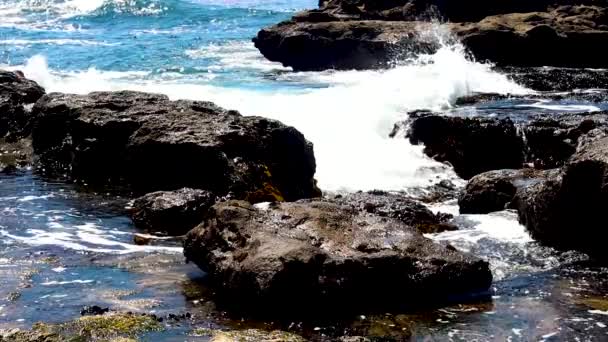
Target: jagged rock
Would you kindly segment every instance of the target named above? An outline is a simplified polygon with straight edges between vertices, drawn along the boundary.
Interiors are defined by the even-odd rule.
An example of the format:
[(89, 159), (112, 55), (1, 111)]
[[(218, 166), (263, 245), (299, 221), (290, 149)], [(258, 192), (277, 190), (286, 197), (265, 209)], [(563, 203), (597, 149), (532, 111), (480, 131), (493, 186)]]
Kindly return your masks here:
[(449, 230), (457, 230), (457, 227), (447, 222), (452, 216), (448, 214), (443, 214), (437, 215), (432, 212), (425, 206), (417, 201), (400, 194), (391, 193), (380, 191), (366, 192), (368, 193), (361, 192), (348, 194), (343, 196), (338, 196), (329, 201), (342, 205), (349, 206), (360, 212), (366, 213), (383, 217), (388, 217), (396, 219), (404, 223), (409, 226), (416, 228), (420, 233), (436, 233)]
[(603, 211), (608, 205), (608, 138), (602, 138), (589, 143), (576, 152), (563, 168), (560, 173), (544, 181), (528, 187), (519, 192), (515, 199), (515, 206), (518, 210), (521, 223), (525, 225), (533, 238), (547, 245), (562, 249), (575, 249), (599, 258), (607, 258), (604, 242), (608, 237), (608, 232), (605, 228)]
[(411, 124), (407, 135), (413, 144), (425, 144), (424, 153), (440, 162), (449, 162), (460, 177), (468, 179), (475, 175), (486, 171), (499, 169), (520, 168), (524, 162), (523, 143), (513, 122), (509, 119), (479, 118), (466, 118), (449, 116), (435, 115), (424, 113), (410, 113)]
[(133, 221), (138, 228), (144, 229), (155, 232), (161, 232), (173, 235), (181, 235), (185, 234), (200, 223), (207, 211), (217, 200), (216, 196), (209, 192), (204, 190), (199, 190), (183, 188), (175, 191), (165, 191), (150, 193), (134, 200), (131, 212), (131, 217)]
[(8, 137), (13, 142), (22, 137), (29, 135), (31, 126), (31, 112), (23, 106), (36, 102), (46, 92), (36, 82), (26, 79), (21, 72), (12, 72), (0, 70), (0, 138)]
[(395, 219), (363, 214), (358, 210), (326, 201), (304, 200), (296, 202), (253, 206), (246, 202), (231, 201), (216, 204), (205, 221), (188, 234), (185, 244), (185, 255), (209, 274), (217, 289), (240, 309), (249, 308), (258, 312), (277, 310), (299, 314), (316, 313), (320, 310), (382, 309), (404, 305), (427, 305), (445, 300), (449, 295), (487, 290), (492, 278), (488, 263), (425, 238), (413, 228)]
[[(509, 117), (462, 117), (421, 111), (410, 113), (409, 122), (396, 124), (396, 131), (409, 126), (407, 135), (413, 144), (425, 144), (424, 153), (441, 162), (448, 162), (453, 166), (457, 174), (466, 179), (487, 171), (507, 169), (518, 169), (528, 163), (539, 169), (550, 169), (562, 166), (575, 152), (578, 146), (585, 141), (600, 138), (608, 134), (608, 115), (604, 112), (592, 113), (538, 114), (527, 122), (520, 122), (516, 125)], [(463, 101), (477, 101), (481, 97), (464, 99)]]
[(190, 101), (169, 101), (167, 96), (127, 91), (117, 92), (98, 92), (87, 95), (49, 94), (38, 101), (33, 110), (36, 120), (33, 132), (33, 148), (39, 159), (39, 166), (49, 171), (68, 173), (73, 179), (105, 184), (109, 182), (130, 185), (137, 191), (146, 192), (161, 190), (171, 190), (187, 187), (205, 189), (222, 196), (230, 193), (239, 198), (255, 202), (273, 200), (294, 200), (320, 195), (313, 178), (316, 167), (312, 145), (294, 128), (273, 120), (257, 117), (245, 117), (234, 111), (228, 111), (208, 102)]

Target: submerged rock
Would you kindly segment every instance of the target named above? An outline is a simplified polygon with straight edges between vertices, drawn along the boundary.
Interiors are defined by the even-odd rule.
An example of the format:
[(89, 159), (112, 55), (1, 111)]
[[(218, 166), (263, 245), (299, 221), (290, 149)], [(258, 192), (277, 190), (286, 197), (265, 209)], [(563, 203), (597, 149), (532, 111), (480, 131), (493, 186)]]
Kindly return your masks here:
[(10, 140), (14, 141), (22, 137), (29, 135), (31, 127), (31, 112), (24, 106), (35, 102), (44, 95), (45, 90), (33, 81), (26, 79), (21, 72), (12, 72), (0, 70), (0, 138), (8, 137)]
[(133, 221), (138, 228), (144, 229), (155, 232), (162, 232), (171, 235), (183, 235), (200, 223), (207, 211), (217, 200), (216, 196), (209, 192), (204, 190), (198, 190), (185, 188), (174, 191), (165, 191), (150, 193), (133, 201), (131, 213), (131, 217)]
[[(442, 32), (450, 33), (461, 41), (477, 60), (488, 60), (503, 65), (534, 66), (606, 67), (606, 60), (594, 50), (608, 41), (608, 27), (606, 23), (606, 9), (592, 0), (566, 1), (498, 1), (486, 2), (478, 0), (460, 1), (416, 0), (375, 1), (363, 0), (333, 0), (320, 3), (320, 8), (298, 13), (292, 19), (261, 30), (254, 39), (255, 45), (268, 60), (280, 62), (297, 70), (358, 69), (385, 67), (409, 54), (435, 52), (442, 44), (435, 36)], [(428, 18), (441, 18), (450, 23), (441, 26), (430, 24)]]
[(499, 169), (520, 168), (524, 163), (523, 142), (513, 122), (509, 119), (479, 118), (468, 118), (438, 115), (422, 112), (410, 114), (411, 122), (407, 136), (412, 144), (425, 144), (424, 153), (441, 162), (448, 162), (453, 166), (456, 173), (462, 178), (469, 179), (475, 175), (486, 171)]
[(435, 214), (429, 210), (426, 206), (415, 200), (400, 194), (380, 191), (362, 192), (347, 194), (343, 196), (337, 196), (329, 201), (342, 205), (349, 206), (360, 212), (383, 217), (395, 218), (409, 226), (416, 228), (420, 233), (437, 233), (439, 232), (459, 229), (454, 225), (447, 222), (453, 217), (448, 214)]
[(320, 200), (303, 200), (296, 202), (253, 206), (246, 202), (230, 201), (214, 205), (206, 220), (188, 234), (185, 244), (185, 256), (209, 273), (219, 292), (238, 308), (262, 312), (281, 310), (299, 315), (326, 310), (382, 309), (404, 305), (427, 305), (440, 302), (453, 295), (486, 290), (492, 279), (488, 263), (457, 251), (453, 248), (437, 244), (425, 238), (413, 228), (396, 219), (364, 214), (351, 207)]
[(530, 232), (533, 238), (545, 244), (561, 249), (575, 249), (599, 258), (607, 258), (605, 242), (608, 237), (608, 232), (605, 228), (605, 219), (603, 211), (608, 205), (608, 141), (608, 137), (594, 141), (581, 148), (569, 161), (567, 165), (562, 168), (561, 173), (535, 185), (527, 187), (519, 193), (515, 200), (515, 204), (518, 209), (521, 223), (525, 225)]
[(245, 117), (234, 111), (225, 110), (209, 102), (189, 101), (170, 101), (166, 96), (128, 91), (118, 92), (98, 92), (87, 95), (49, 94), (38, 101), (33, 110), (36, 120), (33, 132), (34, 151), (39, 157), (39, 165), (48, 171), (67, 172), (72, 178), (90, 183), (112, 183), (126, 184), (141, 192), (177, 189), (187, 187), (209, 190), (221, 196), (228, 194), (255, 202), (273, 200), (294, 200), (320, 195), (313, 178), (316, 167), (312, 144), (297, 130), (273, 120), (257, 117)]

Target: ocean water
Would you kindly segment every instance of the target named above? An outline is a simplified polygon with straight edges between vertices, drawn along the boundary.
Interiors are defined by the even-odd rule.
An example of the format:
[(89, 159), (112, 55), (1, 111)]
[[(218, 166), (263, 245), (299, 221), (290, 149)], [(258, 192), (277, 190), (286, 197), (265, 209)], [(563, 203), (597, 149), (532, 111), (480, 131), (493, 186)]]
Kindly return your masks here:
[[(421, 146), (413, 146), (405, 139), (388, 137), (395, 123), (408, 117), (406, 112), (418, 109), (451, 110), (457, 97), (478, 92), (527, 94), (533, 92), (492, 69), (491, 65), (468, 60), (462, 46), (451, 41), (439, 25), (426, 33), (445, 43), (438, 52), (406, 61), (395, 61), (396, 67), (386, 71), (295, 72), (279, 64), (266, 61), (250, 42), (259, 29), (288, 18), (298, 10), (316, 7), (316, 0), (0, 0), (0, 68), (20, 70), (52, 92), (87, 93), (93, 91), (127, 89), (163, 93), (174, 99), (208, 100), (246, 115), (259, 115), (277, 119), (302, 131), (314, 145), (318, 168), (316, 178), (324, 191), (353, 191), (378, 189), (400, 191), (429, 186), (447, 178), (460, 187), (465, 183), (450, 168), (423, 155)], [(154, 238), (149, 246), (134, 245), (133, 236), (139, 233), (125, 216), (127, 200), (112, 195), (95, 193), (67, 184), (57, 184), (26, 172), (17, 176), (0, 176), (0, 327), (27, 327), (37, 320), (60, 321), (76, 317), (82, 305), (105, 305), (117, 309), (162, 313), (187, 311), (197, 314), (196, 324), (242, 327), (244, 323), (215, 316), (213, 305), (200, 303), (205, 291), (201, 272), (192, 265), (184, 265), (179, 241)], [(511, 211), (487, 215), (458, 215), (456, 203), (448, 202), (432, 209), (455, 213), (459, 231), (428, 236), (490, 260), (495, 279), (492, 298), (476, 303), (423, 312), (332, 322), (299, 323), (303, 332), (317, 338), (340, 329), (353, 333), (397, 336), (402, 329), (415, 330), (414, 339), (468, 341), (591, 340), (606, 340), (608, 319), (604, 311), (593, 306), (604, 301), (606, 271), (600, 268), (567, 266), (585, 257), (571, 253), (559, 253), (534, 243)], [(592, 111), (608, 107), (580, 103), (540, 101), (532, 103), (505, 102), (490, 108), (472, 108), (475, 112), (493, 115), (501, 110)], [(184, 341), (186, 332), (174, 327), (163, 340)]]

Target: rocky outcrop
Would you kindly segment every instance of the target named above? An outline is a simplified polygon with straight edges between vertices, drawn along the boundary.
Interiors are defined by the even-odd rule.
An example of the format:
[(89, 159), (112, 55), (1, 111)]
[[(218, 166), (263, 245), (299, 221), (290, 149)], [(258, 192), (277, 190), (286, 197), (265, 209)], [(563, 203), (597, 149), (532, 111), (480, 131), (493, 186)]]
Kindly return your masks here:
[[(571, 91), (574, 89), (608, 89), (608, 70), (602, 69), (592, 69), (544, 67), (502, 67), (497, 69), (497, 71), (507, 74), (513, 81), (526, 87), (538, 91)], [(581, 93), (587, 95), (590, 93)]]
[[(446, 162), (452, 165), (459, 176), (466, 179), (487, 171), (507, 169), (519, 169), (525, 164), (530, 164), (538, 169), (550, 169), (562, 166), (575, 152), (578, 146), (587, 139), (594, 139), (608, 134), (608, 116), (605, 112), (589, 113), (537, 115), (526, 122), (515, 123), (508, 117), (464, 117), (426, 112), (411, 112), (409, 121), (396, 125), (396, 130), (408, 127), (407, 135), (413, 144), (423, 144), (425, 154), (441, 162)], [(477, 96), (460, 100), (460, 104), (468, 104), (474, 101), (479, 101), (483, 97)], [(490, 93), (489, 100), (494, 97)]]
[(491, 171), (477, 175), (471, 179), (459, 197), (458, 203), (462, 214), (486, 214), (492, 212), (505, 210), (513, 207), (512, 202), (518, 193), (528, 188), (557, 176), (558, 170), (539, 170), (528, 168), (517, 170), (501, 170)]
[(535, 185), (527, 187), (519, 193), (515, 200), (515, 205), (519, 212), (520, 220), (530, 232), (533, 238), (545, 244), (562, 249), (573, 249), (585, 252), (597, 258), (604, 258), (608, 257), (604, 243), (608, 237), (608, 232), (605, 228), (605, 218), (602, 213), (608, 205), (608, 138), (603, 138), (591, 142), (580, 149), (569, 161), (567, 165), (562, 168), (561, 173)]
[(344, 206), (326, 201), (303, 200), (292, 203), (278, 203), (254, 206), (246, 202), (230, 201), (216, 204), (205, 221), (188, 234), (185, 244), (185, 256), (210, 274), (217, 290), (225, 295), (240, 309), (249, 308), (258, 312), (269, 310), (302, 314), (323, 310), (382, 309), (404, 305), (427, 305), (441, 301), (454, 294), (486, 290), (491, 282), (492, 276), (487, 263), (449, 247), (437, 244), (425, 238), (413, 228), (396, 219), (363, 214), (349, 206)]
[(396, 219), (407, 225), (415, 228), (422, 233), (436, 233), (451, 230), (458, 230), (456, 226), (447, 222), (453, 217), (448, 214), (435, 214), (429, 210), (426, 206), (415, 200), (398, 193), (391, 193), (380, 191), (372, 191), (370, 192), (360, 192), (337, 196), (329, 201), (342, 205), (348, 206), (362, 213)]
[(152, 232), (158, 232), (165, 233), (169, 235), (181, 235), (185, 234), (200, 223), (207, 211), (217, 200), (216, 196), (209, 192), (204, 190), (198, 190), (185, 188), (174, 191), (162, 191), (147, 194), (133, 201), (131, 213), (131, 217), (136, 226), (141, 229), (145, 229)]
[(38, 101), (32, 110), (37, 119), (33, 131), (33, 148), (39, 159), (40, 169), (68, 174), (75, 180), (104, 184), (111, 182), (130, 185), (137, 191), (146, 192), (161, 190), (171, 190), (187, 187), (209, 190), (219, 196), (230, 195), (255, 202), (274, 200), (296, 200), (320, 195), (313, 178), (316, 168), (312, 145), (294, 128), (272, 120), (259, 117), (245, 117), (234, 111), (228, 111), (208, 102), (188, 101), (170, 101), (166, 96), (126, 91), (121, 92), (100, 92), (87, 95), (49, 94)]
[(438, 115), (434, 115), (424, 112), (410, 113), (410, 127), (407, 135), (413, 144), (425, 144), (424, 153), (441, 162), (447, 162), (451, 164), (458, 175), (467, 180), (477, 174), (490, 170), (514, 168), (520, 168), (524, 162), (523, 143), (513, 122), (509, 119), (479, 118), (468, 118)]
[[(606, 67), (605, 59), (595, 52), (595, 48), (608, 42), (607, 12), (604, 3), (590, 0), (504, 1), (486, 1), (472, 0), (466, 1), (412, 0), (377, 1), (363, 0), (333, 0), (321, 3), (319, 9), (299, 13), (290, 20), (260, 31), (254, 41), (257, 48), (270, 60), (280, 62), (297, 70), (345, 69), (360, 69), (384, 67), (406, 55), (434, 51), (440, 46), (438, 40), (430, 39), (432, 31), (442, 30), (450, 33), (461, 41), (477, 60), (488, 60), (503, 65), (533, 66)], [(440, 28), (428, 23), (430, 17), (443, 19), (449, 23)]]
[(12, 72), (0, 70), (0, 138), (6, 138), (13, 142), (22, 137), (29, 135), (31, 126), (31, 113), (25, 106), (35, 102), (44, 95), (45, 91), (36, 82), (26, 79), (21, 72)]

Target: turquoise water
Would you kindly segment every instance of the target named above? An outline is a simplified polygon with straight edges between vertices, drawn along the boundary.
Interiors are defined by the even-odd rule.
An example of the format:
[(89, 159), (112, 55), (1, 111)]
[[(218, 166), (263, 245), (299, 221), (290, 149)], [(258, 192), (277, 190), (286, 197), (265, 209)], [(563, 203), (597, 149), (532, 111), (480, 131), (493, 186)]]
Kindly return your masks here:
[(117, 0), (113, 1), (91, 0), (64, 1), (54, 0), (33, 1), (1, 0), (0, 5), (0, 63), (15, 65), (25, 64), (28, 59), (36, 55), (45, 56), (51, 69), (66, 72), (77, 72), (94, 68), (105, 71), (138, 72), (146, 78), (184, 78), (223, 86), (242, 87), (273, 87), (265, 80), (272, 79), (280, 67), (266, 62), (257, 54), (250, 41), (260, 28), (288, 18), (294, 11), (314, 6), (315, 1), (305, 0), (264, 1), (214, 0)]

